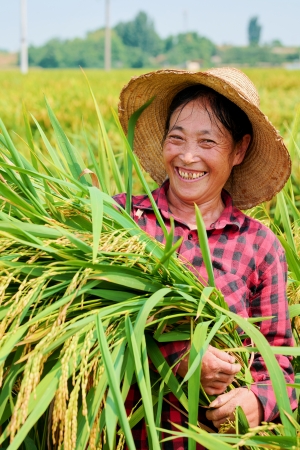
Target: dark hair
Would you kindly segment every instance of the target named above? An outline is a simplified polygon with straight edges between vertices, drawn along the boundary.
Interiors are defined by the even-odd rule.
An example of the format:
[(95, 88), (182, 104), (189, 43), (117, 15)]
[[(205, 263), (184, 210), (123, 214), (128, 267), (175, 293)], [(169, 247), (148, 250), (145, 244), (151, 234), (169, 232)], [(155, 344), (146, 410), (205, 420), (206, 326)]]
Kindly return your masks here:
[(211, 108), (214, 118), (218, 120), (230, 133), (235, 143), (239, 142), (245, 134), (253, 135), (251, 122), (245, 112), (242, 110), (235, 104), (221, 94), (204, 85), (198, 84), (197, 85), (193, 85), (186, 88), (177, 93), (173, 99), (169, 108), (166, 124), (166, 135), (169, 131), (170, 119), (173, 113), (180, 107), (184, 108), (189, 102), (199, 99), (206, 99)]

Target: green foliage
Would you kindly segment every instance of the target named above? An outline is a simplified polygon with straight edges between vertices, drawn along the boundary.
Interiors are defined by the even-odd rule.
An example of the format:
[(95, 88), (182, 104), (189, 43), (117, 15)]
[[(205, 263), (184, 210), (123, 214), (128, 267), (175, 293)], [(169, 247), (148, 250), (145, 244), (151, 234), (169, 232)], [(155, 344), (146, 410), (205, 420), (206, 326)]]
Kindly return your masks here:
[(162, 40), (158, 35), (155, 30), (154, 24), (145, 12), (139, 12), (133, 20), (126, 23), (122, 22), (115, 26), (115, 30), (122, 40), (123, 44), (128, 47), (133, 47), (140, 48), (141, 50), (149, 55), (156, 56), (161, 52), (162, 48)]
[[(44, 45), (40, 47), (31, 46), (29, 49), (29, 64), (32, 66), (39, 66), (45, 68), (87, 67), (100, 68), (104, 68), (105, 29), (100, 29), (93, 32), (89, 32), (85, 38), (81, 39), (66, 40), (52, 39)], [(154, 24), (144, 12), (140, 12), (133, 21), (118, 24), (111, 32), (112, 67), (130, 67), (137, 68), (151, 65), (151, 60), (160, 53), (163, 48), (163, 42), (154, 29)]]
[[(209, 65), (211, 56), (215, 54), (216, 46), (208, 39), (200, 36), (195, 32), (183, 34), (173, 37), (171, 36), (164, 40), (156, 32), (153, 21), (149, 18), (145, 12), (139, 12), (133, 20), (128, 22), (121, 22), (112, 29), (112, 66), (116, 68), (121, 67), (129, 67), (136, 68), (156, 66), (163, 61), (173, 65), (183, 65), (189, 59), (203, 60), (205, 64)], [(29, 65), (38, 66), (45, 68), (85, 67), (104, 68), (104, 48), (105, 30), (101, 29), (87, 34), (86, 38), (63, 41), (58, 39), (54, 39), (48, 42), (42, 47), (29, 47)]]
[(183, 64), (187, 60), (192, 60), (201, 61), (205, 65), (210, 65), (211, 59), (216, 53), (216, 47), (209, 39), (200, 36), (195, 32), (186, 33), (180, 34), (174, 37), (170, 37), (166, 39), (165, 43), (166, 53), (165, 52), (166, 63), (173, 65), (178, 65)]
[(258, 17), (252, 17), (249, 22), (248, 27), (248, 40), (250, 45), (258, 45), (259, 43), (261, 31), (261, 25), (259, 25), (258, 21)]
[[(187, 61), (199, 61), (202, 67), (208, 67), (215, 64), (214, 56), (218, 56), (217, 64), (231, 64), (253, 66), (262, 64), (267, 65), (280, 65), (285, 62), (297, 61), (299, 57), (299, 48), (285, 50), (280, 42), (275, 40), (269, 45), (259, 46), (261, 27), (256, 16), (250, 20), (248, 29), (250, 46), (246, 47), (227, 46), (218, 48), (212, 41), (205, 37), (201, 36), (196, 32), (182, 33), (163, 39), (157, 34), (153, 21), (141, 10), (132, 21), (118, 23), (111, 31), (112, 68), (126, 67), (135, 68), (168, 66), (186, 67)], [(46, 68), (58, 68), (83, 67), (104, 68), (105, 29), (103, 28), (89, 33), (83, 38), (78, 38), (71, 40), (52, 39), (41, 47), (30, 46), (29, 51), (29, 65)]]
[[(104, 68), (104, 29), (93, 33), (89, 33), (86, 39), (81, 39), (77, 38), (72, 40), (63, 41), (58, 39), (51, 40), (42, 47), (35, 47), (31, 46), (29, 49), (29, 64), (33, 66), (39, 66), (45, 68), (55, 68), (78, 67), (80, 66), (84, 68), (89, 67), (100, 68)], [(111, 43), (113, 67), (127, 66), (126, 52), (119, 36), (112, 30)]]
[(222, 64), (235, 64), (238, 66), (255, 66), (260, 63), (260, 64), (271, 65), (280, 65), (287, 60), (285, 55), (272, 52), (272, 47), (267, 45), (263, 46), (256, 46), (252, 45), (247, 47), (238, 47), (232, 46), (228, 47), (224, 47), (219, 53), (222, 59)]

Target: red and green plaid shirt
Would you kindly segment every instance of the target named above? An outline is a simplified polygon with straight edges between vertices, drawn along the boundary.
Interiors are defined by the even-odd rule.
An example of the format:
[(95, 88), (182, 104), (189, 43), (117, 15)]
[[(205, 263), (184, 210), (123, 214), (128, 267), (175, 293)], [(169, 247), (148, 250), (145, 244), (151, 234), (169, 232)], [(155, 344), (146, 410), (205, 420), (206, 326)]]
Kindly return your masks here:
[[(284, 251), (275, 235), (265, 226), (258, 221), (247, 216), (233, 206), (231, 196), (224, 190), (222, 196), (225, 207), (219, 219), (207, 228), (207, 233), (217, 288), (222, 292), (231, 310), (243, 317), (273, 317), (260, 323), (260, 330), (272, 346), (293, 346), (293, 342), (286, 295), (287, 269)], [(250, 389), (259, 397), (264, 409), (264, 421), (272, 421), (279, 415), (276, 401), (265, 364), (260, 354), (255, 354), (251, 369), (254, 382)], [(197, 235), (197, 230), (192, 230), (181, 220), (175, 218), (175, 239), (184, 238), (178, 250), (183, 259), (191, 263), (194, 271), (200, 279), (207, 279)], [(141, 228), (160, 242), (164, 241), (163, 232), (157, 221), (149, 199), (146, 195), (132, 197), (132, 216)], [(177, 423), (186, 426), (187, 416), (179, 411), (183, 408), (173, 394), (168, 394), (163, 404), (161, 427), (167, 429), (171, 428), (170, 422)], [(169, 185), (168, 181), (152, 193), (167, 228), (170, 229), (170, 212), (166, 195)], [(173, 342), (159, 347), (171, 366), (185, 353), (186, 342)], [(149, 449), (144, 423), (141, 422), (134, 427), (133, 432), (137, 449)], [(278, 354), (277, 359), (288, 383), (293, 383), (294, 377), (290, 358)], [(126, 403), (128, 414), (140, 398), (137, 385), (131, 388)], [(164, 450), (187, 450), (187, 440), (177, 439), (164, 444)], [(295, 391), (289, 388), (290, 401), (293, 409), (297, 407)], [(119, 194), (113, 198), (125, 208), (126, 194)], [(199, 417), (200, 421), (205, 422), (203, 418)]]

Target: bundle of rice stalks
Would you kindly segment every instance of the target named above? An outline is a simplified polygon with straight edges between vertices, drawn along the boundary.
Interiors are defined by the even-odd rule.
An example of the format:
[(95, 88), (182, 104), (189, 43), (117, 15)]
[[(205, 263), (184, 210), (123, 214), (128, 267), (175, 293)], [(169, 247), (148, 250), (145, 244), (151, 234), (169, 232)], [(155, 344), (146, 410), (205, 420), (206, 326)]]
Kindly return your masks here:
[[(230, 389), (251, 383), (247, 353), (236, 330), (238, 325), (251, 339), (266, 361), (277, 397), (285, 435), (296, 443), (296, 429), (290, 418), (292, 414), (282, 374), (274, 355), (265, 339), (254, 325), (229, 311), (222, 295), (215, 287), (205, 231), (198, 210), (198, 232), (210, 284), (203, 286), (186, 266), (176, 258), (176, 249), (180, 242), (173, 244), (173, 232), (165, 231), (166, 245), (162, 246), (140, 230), (127, 212), (119, 208), (110, 196), (108, 170), (115, 175), (115, 186), (131, 191), (131, 164), (134, 164), (146, 191), (151, 195), (125, 138), (128, 152), (124, 183), (98, 112), (101, 131), (99, 158), (103, 165), (86, 169), (79, 155), (68, 140), (48, 104), (48, 110), (57, 140), (57, 148), (53, 149), (37, 123), (48, 152), (47, 156), (34, 146), (26, 114), (25, 118), (28, 145), (32, 153), (32, 161), (27, 161), (17, 150), (1, 121), (0, 189), (1, 201), (0, 224), (0, 337), (0, 423), (2, 430), (0, 444), (11, 450), (22, 447), (33, 448), (96, 449), (135, 448), (131, 427), (145, 417), (152, 449), (162, 448), (159, 439), (160, 414), (164, 393), (173, 392), (187, 412), (189, 428), (180, 431), (188, 434), (190, 450), (202, 441), (208, 448), (216, 448), (216, 439), (222, 448), (232, 448), (225, 441), (207, 433), (194, 435), (192, 427), (197, 425), (199, 404), (209, 405), (211, 399), (201, 390), (200, 371), (202, 356), (210, 343), (235, 355), (243, 367)], [(160, 352), (158, 343), (186, 339), (190, 344), (189, 370), (184, 380), (177, 379)], [(123, 403), (133, 382), (138, 382), (141, 399), (128, 420)], [(91, 184), (98, 178), (102, 191)], [(247, 429), (245, 418), (240, 412), (241, 421)], [(157, 370), (150, 370), (149, 359)], [(132, 120), (133, 127), (140, 111)], [(105, 162), (104, 151), (110, 163)], [(157, 219), (161, 221), (157, 208)]]

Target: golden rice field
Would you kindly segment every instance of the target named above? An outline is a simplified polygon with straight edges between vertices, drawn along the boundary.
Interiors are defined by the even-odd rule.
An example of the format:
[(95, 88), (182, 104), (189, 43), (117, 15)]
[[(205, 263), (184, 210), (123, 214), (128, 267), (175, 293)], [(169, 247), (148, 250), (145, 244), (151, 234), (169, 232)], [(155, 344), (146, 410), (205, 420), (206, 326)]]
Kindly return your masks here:
[[(52, 449), (79, 450), (84, 448), (123, 449), (126, 443), (131, 450), (136, 448), (130, 428), (145, 415), (153, 449), (161, 448), (157, 429), (165, 388), (180, 396), (192, 428), (179, 430), (189, 441), (189, 448), (194, 449), (197, 441), (211, 449), (300, 449), (300, 232), (300, 191), (299, 187), (300, 165), (300, 73), (278, 69), (250, 69), (245, 71), (259, 89), (262, 109), (286, 139), (294, 164), (292, 177), (274, 201), (255, 208), (248, 213), (264, 221), (276, 233), (286, 252), (289, 269), (288, 296), (295, 348), (271, 349), (254, 325), (229, 311), (223, 298), (214, 288), (202, 297), (203, 286), (174, 256), (176, 245), (172, 246), (172, 231), (165, 233), (167, 245), (163, 248), (143, 234), (127, 213), (112, 207), (111, 194), (131, 186), (130, 154), (142, 187), (150, 191), (128, 145), (128, 153), (122, 155), (122, 148), (126, 148), (126, 138), (118, 134), (111, 110), (117, 108), (119, 92), (131, 77), (143, 72), (130, 70), (106, 72), (91, 70), (86, 72), (105, 122), (105, 128), (98, 119), (86, 80), (80, 70), (52, 71), (32, 71), (26, 76), (13, 72), (1, 72), (0, 117), (10, 133), (1, 123), (0, 150), (0, 204), (1, 277), (0, 307), (0, 446), (9, 450)], [(243, 329), (263, 356), (271, 378), (280, 414), (280, 424), (265, 424), (250, 431), (241, 411), (237, 411), (234, 427), (236, 435), (208, 433), (197, 426), (198, 404), (210, 399), (200, 397), (200, 372), (192, 372), (184, 387), (171, 377), (152, 338), (159, 339), (167, 324), (177, 333), (191, 333), (191, 346), (209, 343), (211, 331), (204, 342), (207, 326), (212, 327), (220, 345), (239, 354), (241, 342), (235, 326)], [(292, 412), (284, 385), (285, 381), (274, 356), (275, 352), (294, 356), (295, 386), (298, 397), (298, 411)], [(123, 405), (135, 372), (138, 381), (142, 400), (128, 421)], [(30, 133), (23, 123), (23, 102), (51, 140), (52, 146), (31, 118), (32, 129), (37, 145), (33, 145)], [(212, 271), (205, 229), (198, 225), (200, 247), (206, 256), (208, 270)], [(248, 357), (242, 353), (244, 364), (240, 379), (243, 384), (249, 383)], [(100, 181), (102, 191), (91, 185), (90, 173)], [(56, 120), (50, 107), (46, 108), (44, 95), (55, 112), (60, 124)], [(148, 355), (157, 371), (149, 371)], [(203, 317), (198, 325), (194, 317)]]
[[(81, 134), (82, 120), (89, 131), (97, 128), (97, 121), (92, 100), (89, 94), (87, 84), (81, 70), (33, 70), (25, 76), (16, 71), (0, 71), (0, 84), (1, 88), (0, 105), (0, 117), (9, 129), (22, 134), (23, 127), (22, 110), (22, 100), (26, 105), (28, 111), (32, 113), (41, 125), (48, 129), (50, 125), (44, 102), (44, 96), (46, 96), (64, 129), (76, 135)], [(300, 76), (299, 71), (290, 71), (283, 69), (248, 69), (244, 70), (257, 87), (261, 98), (261, 107), (264, 112), (281, 132), (286, 136), (288, 127), (292, 121), (296, 111), (300, 104)], [(116, 108), (118, 103), (118, 96), (122, 86), (128, 82), (131, 77), (147, 71), (139, 69), (130, 69), (126, 70), (114, 70), (109, 73), (99, 70), (85, 70), (100, 107), (109, 131), (113, 125), (110, 108)]]
[[(71, 140), (74, 146), (79, 149), (86, 165), (90, 166), (91, 162), (88, 157), (87, 138), (92, 149), (96, 152), (99, 146), (99, 139), (97, 117), (92, 97), (89, 92), (88, 84), (80, 68), (76, 70), (32, 70), (25, 76), (16, 71), (0, 71), (0, 84), (1, 88), (0, 103), (0, 117), (9, 131), (17, 134), (24, 139), (25, 135), (22, 107), (24, 103), (29, 113), (32, 114), (52, 141), (53, 132), (47, 112), (44, 97), (46, 97), (55, 113), (63, 129)], [(275, 126), (285, 138), (286, 144), (290, 147), (290, 129), (298, 109), (300, 112), (300, 76), (299, 71), (290, 71), (283, 69), (267, 69), (246, 69), (245, 73), (250, 77), (258, 89), (261, 100), (261, 108)], [(108, 73), (102, 70), (85, 70), (105, 122), (105, 126), (114, 151), (117, 155), (123, 152), (122, 143), (111, 112), (112, 108), (117, 110), (119, 94), (122, 88), (132, 77), (148, 71), (147, 69), (127, 69), (125, 70), (113, 70)], [(32, 131), (35, 139), (39, 144), (39, 148), (44, 148), (38, 130), (31, 119)], [(16, 137), (15, 142), (18, 142), (18, 149), (28, 155), (28, 148)], [(152, 180), (146, 176), (150, 186), (154, 186)], [(137, 180), (137, 190), (141, 188)]]

